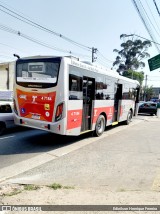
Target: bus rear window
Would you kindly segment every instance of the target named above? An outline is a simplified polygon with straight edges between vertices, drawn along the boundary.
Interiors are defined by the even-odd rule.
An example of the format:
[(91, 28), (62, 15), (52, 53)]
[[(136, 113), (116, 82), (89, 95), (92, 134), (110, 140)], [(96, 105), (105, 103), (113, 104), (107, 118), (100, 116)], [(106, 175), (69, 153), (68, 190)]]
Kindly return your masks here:
[(35, 60), (23, 60), (17, 61), (16, 72), (16, 80), (17, 84), (25, 87), (29, 87), (46, 88), (56, 86), (58, 80), (58, 76), (60, 64), (60, 60), (58, 61), (54, 61), (54, 59), (49, 59), (47, 62), (47, 59), (43, 60), (37, 60), (33, 59)]

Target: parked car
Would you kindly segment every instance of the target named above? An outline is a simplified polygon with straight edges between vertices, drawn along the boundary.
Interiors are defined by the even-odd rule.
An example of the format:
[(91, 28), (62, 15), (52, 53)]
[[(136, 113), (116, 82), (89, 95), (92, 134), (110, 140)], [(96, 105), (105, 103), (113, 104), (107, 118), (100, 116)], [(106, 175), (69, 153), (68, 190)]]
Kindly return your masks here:
[(160, 100), (157, 98), (153, 98), (149, 100), (152, 102), (156, 102), (157, 104)]
[(157, 103), (153, 102), (145, 102), (139, 106), (138, 114), (139, 113), (143, 113), (153, 115), (155, 114), (156, 116), (157, 112)]
[(139, 101), (138, 106), (139, 109), (139, 106), (143, 104), (144, 103), (146, 102), (144, 101)]
[(10, 101), (0, 101), (0, 135), (2, 135), (6, 128), (9, 128), (14, 126), (13, 111), (13, 103)]

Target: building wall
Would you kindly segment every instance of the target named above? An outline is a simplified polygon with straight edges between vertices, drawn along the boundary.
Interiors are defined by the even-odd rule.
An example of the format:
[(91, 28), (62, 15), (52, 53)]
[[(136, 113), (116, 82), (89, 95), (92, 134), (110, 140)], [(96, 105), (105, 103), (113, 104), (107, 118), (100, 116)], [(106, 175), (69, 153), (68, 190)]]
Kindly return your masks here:
[(160, 87), (153, 87), (153, 93), (152, 97), (157, 98), (159, 98), (160, 91)]
[(0, 90), (13, 90), (14, 73), (15, 69), (15, 62), (10, 62), (6, 63), (1, 63), (0, 66)]
[(9, 63), (9, 90), (13, 90), (13, 86), (15, 71), (15, 62), (11, 62), (13, 63)]

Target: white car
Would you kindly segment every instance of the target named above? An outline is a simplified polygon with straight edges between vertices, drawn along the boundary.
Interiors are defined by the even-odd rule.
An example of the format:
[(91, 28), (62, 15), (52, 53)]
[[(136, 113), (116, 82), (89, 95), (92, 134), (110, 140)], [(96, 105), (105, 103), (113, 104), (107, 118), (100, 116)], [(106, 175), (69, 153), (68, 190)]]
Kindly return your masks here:
[(6, 128), (9, 128), (14, 126), (13, 111), (13, 102), (9, 101), (0, 101), (0, 135), (2, 135)]

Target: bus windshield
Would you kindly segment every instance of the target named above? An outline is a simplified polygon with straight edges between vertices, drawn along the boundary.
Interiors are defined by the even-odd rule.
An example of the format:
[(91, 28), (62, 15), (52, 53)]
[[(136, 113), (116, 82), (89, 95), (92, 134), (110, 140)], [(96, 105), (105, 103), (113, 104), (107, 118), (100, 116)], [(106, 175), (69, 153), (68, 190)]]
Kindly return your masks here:
[(44, 88), (53, 87), (57, 85), (59, 69), (60, 65), (60, 59), (56, 59), (50, 58), (48, 59), (37, 59), (39, 60), (33, 59), (19, 60), (17, 61), (16, 70), (16, 80), (17, 84), (22, 86), (25, 87), (31, 87)]

